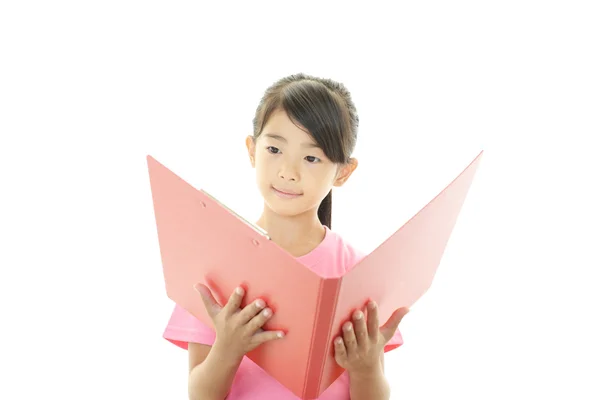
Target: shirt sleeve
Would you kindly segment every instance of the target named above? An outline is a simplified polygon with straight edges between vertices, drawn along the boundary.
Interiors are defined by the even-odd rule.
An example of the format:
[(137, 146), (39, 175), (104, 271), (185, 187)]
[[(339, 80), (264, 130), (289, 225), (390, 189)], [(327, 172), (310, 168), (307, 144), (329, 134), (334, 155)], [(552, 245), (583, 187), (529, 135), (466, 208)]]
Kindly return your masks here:
[(403, 344), (404, 344), (403, 338), (399, 329), (400, 328), (398, 328), (391, 339), (390, 340), (384, 347), (384, 352), (387, 352), (395, 349), (399, 347)]
[(173, 311), (163, 334), (163, 338), (183, 349), (187, 350), (189, 342), (213, 346), (216, 337), (216, 334), (212, 326), (208, 326), (200, 321), (186, 310), (178, 305), (176, 305)]

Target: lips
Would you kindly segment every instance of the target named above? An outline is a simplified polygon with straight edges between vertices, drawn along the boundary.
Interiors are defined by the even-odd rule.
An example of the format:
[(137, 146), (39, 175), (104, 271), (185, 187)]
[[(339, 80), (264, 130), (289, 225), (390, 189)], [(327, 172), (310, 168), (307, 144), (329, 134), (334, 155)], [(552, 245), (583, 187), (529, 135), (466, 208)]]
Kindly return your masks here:
[(278, 194), (288, 197), (297, 197), (301, 195), (301, 193), (299, 193), (289, 190), (283, 189), (279, 189), (272, 186), (272, 189)]

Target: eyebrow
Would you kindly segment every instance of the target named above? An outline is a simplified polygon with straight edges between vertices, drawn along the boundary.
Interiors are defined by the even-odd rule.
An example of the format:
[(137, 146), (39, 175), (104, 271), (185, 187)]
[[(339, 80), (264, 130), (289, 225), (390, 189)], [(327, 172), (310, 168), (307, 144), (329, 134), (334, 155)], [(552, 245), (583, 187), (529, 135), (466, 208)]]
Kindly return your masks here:
[[(287, 139), (280, 135), (275, 133), (268, 133), (264, 135), (267, 137), (287, 143)], [(320, 148), (319, 144), (313, 143), (308, 143), (306, 142), (302, 144), (303, 147), (312, 148)]]

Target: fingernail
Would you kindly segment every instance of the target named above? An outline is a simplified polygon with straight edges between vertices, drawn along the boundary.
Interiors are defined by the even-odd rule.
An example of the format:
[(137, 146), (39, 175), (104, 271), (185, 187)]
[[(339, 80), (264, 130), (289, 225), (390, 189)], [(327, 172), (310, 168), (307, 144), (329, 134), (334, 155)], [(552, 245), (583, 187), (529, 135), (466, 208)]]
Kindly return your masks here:
[(352, 328), (352, 324), (346, 324), (344, 328), (346, 331), (350, 331)]
[(335, 342), (339, 345), (342, 344), (342, 339), (338, 337)]
[(241, 295), (243, 295), (244, 291), (243, 288), (239, 287), (238, 286), (235, 290), (236, 294)]
[(278, 338), (282, 338), (284, 337), (284, 333), (282, 332), (278, 332), (277, 335)]
[(255, 303), (256, 307), (259, 308), (259, 309), (264, 307), (265, 305), (264, 301), (261, 300), (257, 300)]
[(263, 315), (267, 317), (269, 317), (271, 315), (271, 311), (269, 309), (265, 309), (263, 312)]
[(356, 313), (355, 314), (355, 319), (358, 320), (362, 319), (363, 315), (362, 312), (358, 312)]

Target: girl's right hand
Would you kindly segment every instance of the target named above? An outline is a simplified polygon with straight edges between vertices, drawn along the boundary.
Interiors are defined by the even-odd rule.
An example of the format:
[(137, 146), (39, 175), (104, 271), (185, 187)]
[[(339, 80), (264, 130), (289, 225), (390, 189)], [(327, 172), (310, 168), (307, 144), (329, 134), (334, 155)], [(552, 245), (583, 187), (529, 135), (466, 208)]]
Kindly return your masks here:
[(262, 299), (256, 300), (240, 310), (241, 303), (245, 294), (243, 288), (239, 287), (232, 293), (227, 303), (224, 307), (218, 304), (208, 287), (198, 283), (195, 288), (201, 295), (205, 307), (212, 320), (216, 333), (216, 344), (241, 358), (248, 352), (268, 341), (282, 338), (285, 333), (278, 331), (265, 331), (261, 328), (273, 314)]

